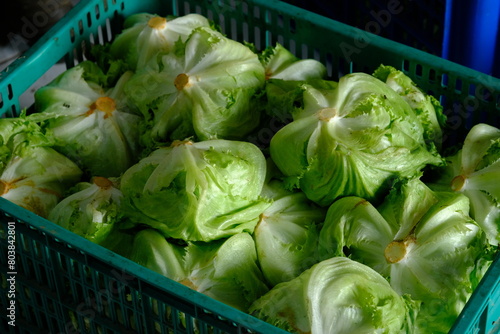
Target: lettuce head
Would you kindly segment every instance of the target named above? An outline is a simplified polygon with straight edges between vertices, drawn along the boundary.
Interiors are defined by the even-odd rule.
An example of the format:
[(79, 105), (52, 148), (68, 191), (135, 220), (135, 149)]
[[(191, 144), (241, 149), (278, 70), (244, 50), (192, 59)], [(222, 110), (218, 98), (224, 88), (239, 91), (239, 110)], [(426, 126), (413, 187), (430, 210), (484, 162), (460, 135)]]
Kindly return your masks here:
[(252, 232), (256, 225), (263, 210), (270, 204), (260, 196), (266, 176), (266, 163), (263, 153), (252, 143), (218, 139), (199, 142), (188, 140), (174, 142), (169, 146), (159, 148), (127, 170), (121, 178), (121, 189), (124, 195), (122, 209), (125, 215), (138, 224), (145, 224), (160, 231), (169, 237), (189, 241), (208, 241), (225, 237), (244, 231)]
[(279, 130), (270, 141), (270, 153), (273, 160), (286, 177), (290, 187), (299, 187), (307, 197), (322, 206), (328, 206), (339, 197), (348, 196), (357, 196), (372, 200), (379, 198), (389, 190), (392, 181), (400, 177), (411, 177), (428, 165), (442, 165), (442, 159), (436, 150), (427, 149), (424, 134), (425, 130), (416, 114), (406, 101), (383, 82), (373, 76), (363, 73), (353, 73), (341, 77), (336, 88), (332, 90), (317, 89), (306, 84), (303, 99), (303, 108), (294, 112), (292, 121)]
[(242, 311), (247, 312), (251, 304), (269, 290), (258, 264), (255, 243), (249, 233), (242, 232), (225, 239), (221, 239), (207, 243), (193, 242), (187, 246), (185, 256), (187, 276), (181, 283), (197, 291)]
[(150, 122), (149, 138), (144, 142), (167, 142), (175, 140), (181, 140), (194, 135), (198, 140), (217, 139), (241, 139), (259, 124), (260, 114), (259, 109), (254, 107), (253, 96), (260, 90), (264, 83), (264, 69), (257, 56), (249, 47), (226, 37), (217, 31), (204, 27), (200, 27), (193, 30), (185, 42), (178, 42), (174, 51), (157, 55), (143, 68), (138, 70), (126, 86), (126, 91), (132, 103), (138, 107)]
[(344, 257), (333, 257), (316, 264), (296, 278), (277, 285), (251, 305), (249, 312), (254, 316), (293, 333), (304, 334), (308, 333), (315, 334), (334, 333), (338, 334), (367, 333), (414, 333), (414, 324), (415, 316), (418, 312), (419, 303), (413, 301), (407, 296), (400, 296), (379, 273), (365, 265)]
[(484, 235), (479, 227), (469, 215), (469, 200), (462, 194), (450, 192), (434, 192), (418, 178), (399, 181), (380, 205), (376, 208), (364, 198), (350, 196), (339, 199), (330, 206), (319, 239), (320, 257), (324, 259), (336, 256), (347, 256), (351, 259), (365, 264), (375, 270), (387, 279), (394, 290), (401, 295), (407, 294), (413, 299), (422, 302), (417, 321), (417, 327), (424, 332), (441, 333), (448, 333), (480, 279), (491, 262), (491, 253)]
[(265, 184), (262, 196), (271, 201), (271, 205), (260, 215), (259, 221), (255, 228), (253, 235), (255, 242), (260, 266), (264, 275), (271, 286), (295, 278), (306, 269), (319, 261), (318, 250), (317, 246), (320, 227), (326, 214), (326, 210), (315, 205), (312, 201), (308, 200), (302, 191), (290, 191), (285, 188), (282, 181), (273, 179)]
[(115, 180), (102, 177), (93, 177), (91, 182), (83, 182), (78, 184), (75, 188), (73, 193), (67, 196), (54, 207), (49, 214), (48, 219), (57, 224), (95, 243), (101, 244), (112, 231), (114, 227), (121, 219), (119, 208), (122, 195)]
[(123, 92), (123, 86), (133, 73), (127, 72), (122, 75), (114, 87), (108, 89), (96, 82), (102, 73), (99, 67), (90, 61), (86, 61), (64, 72), (49, 84), (35, 91), (35, 105), (38, 112), (29, 116), (32, 120), (40, 123), (43, 128), (55, 138), (55, 148), (74, 161), (90, 176), (118, 177), (137, 160), (140, 151), (139, 140), (140, 125), (142, 118), (129, 107)]
[(109, 51), (112, 56), (116, 59), (124, 59), (128, 65), (130, 69), (135, 70), (143, 68), (151, 58), (155, 57), (157, 53), (171, 51), (177, 41), (185, 41), (194, 29), (198, 27), (210, 27), (209, 21), (204, 16), (197, 14), (189, 14), (178, 17), (169, 16), (165, 17), (149, 13), (138, 13), (129, 16), (125, 19), (123, 31), (112, 41)]
[(447, 165), (439, 173), (437, 179), (430, 182), (430, 187), (437, 190), (457, 192), (463, 194), (469, 198), (471, 207), (471, 216), (484, 230), (490, 243), (495, 246), (499, 244), (500, 238), (500, 130), (493, 126), (481, 123), (471, 128), (465, 139), (462, 147), (454, 154), (446, 157)]
[(40, 127), (35, 123), (29, 120), (23, 114), (18, 118), (0, 118), (0, 196), (46, 219), (49, 213), (64, 196), (66, 191), (80, 180), (82, 173), (81, 169), (71, 160), (54, 149), (54, 140), (50, 136), (46, 136)]

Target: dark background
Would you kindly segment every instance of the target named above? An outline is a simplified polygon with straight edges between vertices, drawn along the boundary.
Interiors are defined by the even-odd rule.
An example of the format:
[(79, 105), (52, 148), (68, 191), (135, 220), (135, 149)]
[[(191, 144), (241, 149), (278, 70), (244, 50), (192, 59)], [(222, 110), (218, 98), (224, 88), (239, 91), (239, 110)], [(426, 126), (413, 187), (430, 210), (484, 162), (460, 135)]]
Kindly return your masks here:
[[(500, 77), (500, 57), (500, 1), (496, 0), (354, 0), (350, 1), (332, 0), (285, 0), (283, 1), (364, 30), (368, 22), (379, 19), (382, 27), (379, 35), (416, 48), (442, 57), (493, 76)], [(391, 13), (387, 10), (392, 6), (397, 8), (399, 12), (384, 21), (384, 14)]]
[[(442, 57), (493, 76), (500, 77), (500, 64), (494, 60), (500, 58), (500, 39), (499, 35), (500, 1), (496, 0), (283, 0), (288, 3), (364, 30), (371, 21), (379, 22), (381, 27), (379, 35), (393, 40)], [(6, 2), (0, 14), (0, 65), (18, 56), (30, 46), (72, 7), (80, 0), (16, 0)], [(397, 8), (398, 13), (391, 15), (391, 9)]]

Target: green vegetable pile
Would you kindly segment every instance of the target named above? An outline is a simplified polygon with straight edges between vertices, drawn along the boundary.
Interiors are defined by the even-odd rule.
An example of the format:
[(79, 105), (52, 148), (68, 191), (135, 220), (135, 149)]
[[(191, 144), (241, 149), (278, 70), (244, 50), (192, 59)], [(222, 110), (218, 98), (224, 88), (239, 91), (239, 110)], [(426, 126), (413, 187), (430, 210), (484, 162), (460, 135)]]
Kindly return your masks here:
[[(447, 333), (491, 263), (500, 239), (500, 130), (484, 123), (473, 127), (463, 144), (447, 155), (442, 148), (447, 119), (438, 100), (419, 89), (404, 72), (383, 64), (373, 73), (350, 73), (334, 81), (327, 78), (326, 66), (315, 60), (297, 58), (280, 44), (257, 50), (250, 44), (228, 39), (212, 22), (197, 14), (169, 18), (143, 12), (127, 18), (122, 32), (110, 44), (94, 46), (88, 58), (36, 92), (34, 112), (26, 111), (17, 118), (0, 118), (0, 192), (1, 196), (75, 233), (171, 279), (293, 333)], [(271, 128), (273, 136), (266, 141), (261, 134)]]

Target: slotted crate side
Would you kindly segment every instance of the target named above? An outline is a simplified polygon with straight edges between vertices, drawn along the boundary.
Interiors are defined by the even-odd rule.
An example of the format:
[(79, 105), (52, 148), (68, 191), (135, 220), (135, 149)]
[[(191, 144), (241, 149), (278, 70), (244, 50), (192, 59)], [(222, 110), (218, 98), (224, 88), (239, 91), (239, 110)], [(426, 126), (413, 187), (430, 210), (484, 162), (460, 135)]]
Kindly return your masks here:
[[(83, 59), (83, 53), (91, 43), (104, 41), (102, 29), (118, 29), (113, 22), (122, 22), (124, 17), (138, 11), (144, 11), (181, 15), (191, 12), (199, 12), (216, 21), (229, 37), (252, 42), (261, 49), (278, 41), (300, 57), (318, 59), (326, 64), (330, 78), (336, 81), (341, 75), (356, 71), (371, 72), (382, 63), (394, 66), (408, 73), (421, 87), (441, 98), (445, 109), (457, 114), (450, 124), (462, 135), (466, 133), (466, 124), (474, 124), (479, 118), (498, 126), (499, 83), (496, 79), (429, 55), (277, 1), (254, 1), (222, 0), (157, 2), (113, 1), (95, 1), (84, 2), (62, 20), (36, 48), (0, 76), (0, 91), (4, 102), (4, 96), (8, 96), (8, 103), (3, 103), (1, 111), (10, 116), (20, 111), (16, 100), (38, 76), (64, 56), (69, 67)], [(155, 276), (142, 275), (125, 288), (128, 296), (122, 294), (107, 305), (99, 304), (102, 312), (92, 316), (98, 320), (93, 326), (88, 321), (90, 314), (81, 309), (77, 312), (78, 303), (66, 300), (73, 298), (99, 300), (99, 280), (114, 279), (109, 273), (110, 268), (118, 269), (123, 267), (111, 254), (87, 244), (78, 251), (67, 247), (83, 242), (67, 231), (60, 230), (56, 236), (46, 232), (57, 230), (57, 226), (47, 221), (40, 222), (37, 217), (30, 216), (0, 200), (0, 209), (17, 217), (19, 224), (28, 226), (27, 231), (33, 230), (30, 226), (37, 225), (35, 234), (29, 233), (22, 237), (26, 239), (27, 249), (19, 250), (27, 275), (23, 286), (26, 309), (37, 309), (38, 313), (30, 320), (49, 327), (63, 321), (64, 325), (75, 323), (93, 333), (101, 329), (112, 331), (111, 324), (118, 322), (122, 326), (117, 332), (140, 327), (154, 332), (160, 328), (178, 333), (191, 333), (192, 329), (184, 327), (185, 319), (198, 319), (199, 327), (216, 332), (244, 332), (244, 328), (267, 328), (255, 319), (220, 305), (222, 317), (230, 321), (221, 320), (199, 305), (212, 304), (196, 294), (190, 296), (194, 301), (185, 301), (172, 291), (171, 283)], [(467, 309), (465, 319), (499, 319), (498, 307), (481, 307), (499, 300), (498, 290), (485, 285), (476, 292), (475, 304)], [(461, 320), (462, 328), (487, 333), (494, 323), (490, 321), (465, 322)], [(94, 280), (89, 283), (81, 280), (81, 272), (90, 272)], [(29, 289), (35, 281), (41, 288), (33, 291), (33, 298)], [(88, 15), (99, 15), (99, 19), (88, 24)], [(44, 313), (39, 304), (57, 311)], [(144, 273), (140, 268), (132, 266), (132, 272)], [(55, 261), (43, 268), (44, 259)], [(86, 264), (89, 258), (101, 260)], [(232, 322), (246, 325), (233, 327)], [(159, 291), (163, 291), (162, 297), (158, 298)], [(172, 303), (183, 308), (171, 307)], [(2, 241), (2, 250), (7, 246)], [(32, 251), (40, 247), (43, 251)], [(71, 270), (78, 270), (78, 276)], [(63, 273), (58, 279), (56, 273)], [(156, 310), (164, 310), (155, 315)]]
[(74, 59), (81, 59), (92, 40), (103, 43), (109, 41), (114, 33), (121, 29), (123, 18), (134, 13), (148, 10), (161, 12), (173, 4), (169, 1), (153, 0), (135, 1), (113, 0), (100, 0), (96, 1), (81, 1), (62, 19), (58, 22), (27, 51), (4, 71), (0, 72), (0, 115), (17, 116), (23, 107), (19, 103), (19, 97), (25, 93), (34, 94), (27, 89), (34, 83), (55, 64), (64, 58), (69, 66), (74, 66)]
[[(2, 333), (14, 333), (20, 328), (26, 333), (114, 333), (118, 334), (135, 333), (195, 333), (195, 329), (201, 333), (287, 333), (281, 330), (166, 278), (76, 235), (5, 200), (0, 197), (0, 245), (3, 253), (0, 258), (2, 283), (0, 291), (3, 305), (7, 305), (7, 278), (15, 277), (16, 285), (16, 327), (9, 326), (7, 314), (2, 313)], [(9, 222), (15, 222), (16, 242), (16, 274), (12, 274), (7, 268), (7, 251), (8, 245), (6, 234)]]
[(450, 332), (450, 334), (475, 334), (480, 333), (495, 334), (500, 332), (500, 283), (499, 279), (500, 275), (500, 257), (497, 257), (491, 266), (488, 273), (480, 283), (475, 292), (471, 297)]

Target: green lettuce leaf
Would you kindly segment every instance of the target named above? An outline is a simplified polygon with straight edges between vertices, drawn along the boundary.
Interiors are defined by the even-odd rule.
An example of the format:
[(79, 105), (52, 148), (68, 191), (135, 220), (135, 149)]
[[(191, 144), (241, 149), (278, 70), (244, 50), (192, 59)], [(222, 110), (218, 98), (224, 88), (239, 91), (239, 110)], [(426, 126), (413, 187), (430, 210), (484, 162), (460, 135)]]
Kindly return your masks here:
[(408, 294), (411, 298), (422, 302), (416, 325), (424, 332), (441, 333), (448, 333), (477, 284), (477, 278), (482, 276), (491, 262), (491, 250), (488, 246), (484, 233), (469, 215), (469, 200), (462, 194), (450, 192), (434, 192), (418, 178), (398, 182), (380, 205), (376, 209), (370, 202), (358, 197), (345, 197), (338, 200), (330, 206), (321, 232), (319, 245), (321, 259), (337, 256), (346, 256), (369, 266), (388, 279), (393, 289), (401, 295)]
[(250, 307), (249, 312), (253, 315), (283, 329), (294, 333), (303, 334), (309, 333), (313, 334), (334, 333), (340, 334), (363, 333), (414, 333), (414, 325), (415, 317), (418, 312), (419, 303), (413, 301), (407, 296), (399, 296), (381, 275), (367, 266), (344, 257), (333, 257), (316, 264), (293, 280), (279, 284), (259, 299)]
[(194, 30), (185, 43), (179, 42), (174, 52), (160, 54), (149, 62), (146, 67), (138, 71), (126, 86), (126, 91), (131, 100), (151, 122), (150, 138), (144, 142), (167, 142), (175, 140), (181, 140), (195, 135), (197, 140), (217, 139), (241, 139), (259, 124), (260, 114), (259, 108), (254, 108), (254, 96), (264, 85), (264, 69), (257, 57), (247, 46), (227, 38), (221, 34), (208, 28), (201, 27)]
[(271, 140), (270, 153), (273, 160), (288, 179), (289, 187), (298, 187), (313, 201), (323, 206), (328, 206), (336, 199), (343, 196), (357, 196), (372, 200), (379, 198), (388, 191), (393, 180), (402, 177), (411, 177), (428, 165), (441, 165), (443, 160), (436, 150), (429, 150), (425, 144), (424, 129), (417, 116), (405, 100), (380, 80), (363, 73), (354, 73), (342, 77), (334, 90), (320, 90), (307, 85), (304, 92), (304, 107), (293, 114), (293, 121), (279, 130)]
[(201, 142), (185, 141), (177, 141), (170, 146), (157, 149), (126, 171), (121, 180), (121, 189), (124, 195), (122, 210), (131, 220), (141, 224), (146, 224), (161, 231), (165, 235), (176, 239), (206, 241), (217, 239), (245, 231), (252, 232), (259, 219), (259, 215), (269, 206), (269, 202), (260, 197), (266, 174), (266, 162), (262, 153), (255, 145), (245, 142), (230, 141), (219, 139)]
[(87, 61), (64, 72), (51, 83), (35, 91), (35, 105), (38, 112), (29, 116), (31, 120), (38, 122), (56, 141), (54, 148), (74, 161), (90, 176), (118, 177), (129, 167), (137, 161), (140, 151), (139, 140), (139, 131), (142, 118), (130, 108), (126, 98), (123, 94), (123, 86), (133, 73), (127, 71), (112, 89), (105, 89), (94, 81), (88, 81), (84, 78), (89, 78), (89, 72), (97, 72), (96, 76), (103, 72), (96, 65)]

